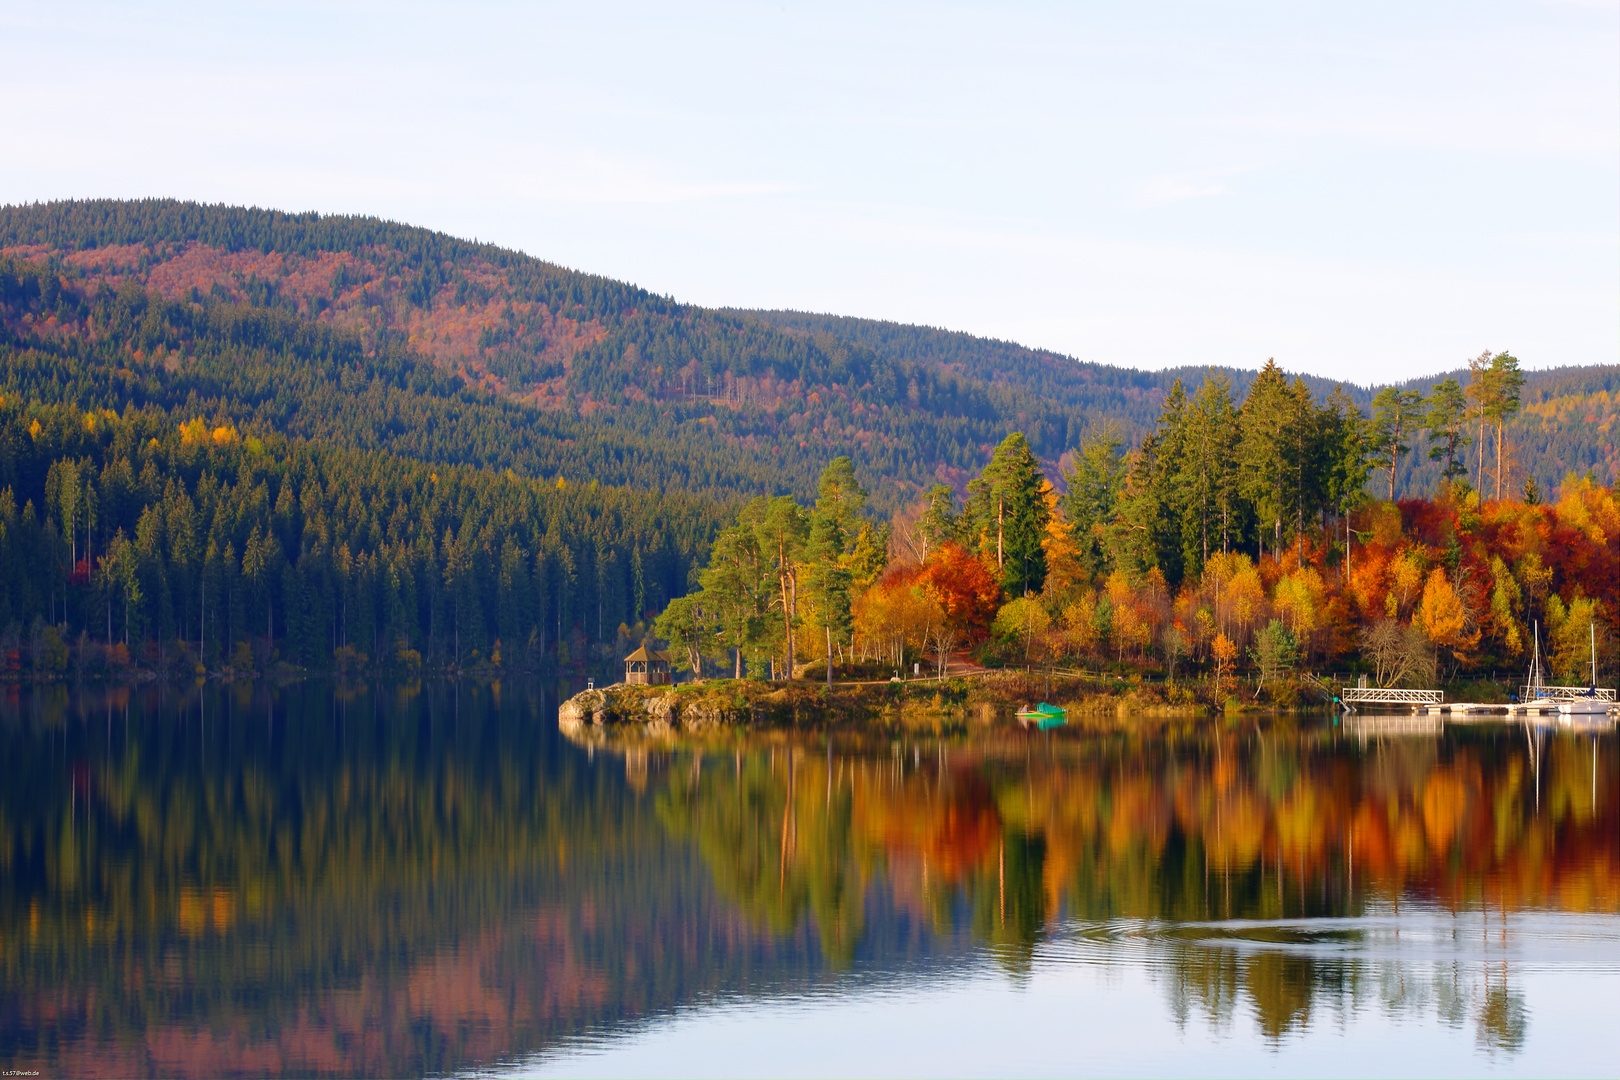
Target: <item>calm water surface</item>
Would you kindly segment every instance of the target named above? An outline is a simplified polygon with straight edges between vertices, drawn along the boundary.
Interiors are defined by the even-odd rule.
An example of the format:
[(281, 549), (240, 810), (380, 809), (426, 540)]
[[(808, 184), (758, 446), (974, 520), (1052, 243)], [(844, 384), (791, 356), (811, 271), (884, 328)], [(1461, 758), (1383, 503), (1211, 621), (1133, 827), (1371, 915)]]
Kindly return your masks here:
[(587, 1074), (1615, 1074), (1620, 1067), (1620, 750), (1614, 732), (1492, 725), (1249, 723), (1216, 734), (1210, 721), (1135, 735), (753, 739), (656, 753), (591, 751), (557, 735), (554, 691), (448, 683), (338, 687), (309, 681), (279, 691), (246, 684), (189, 691), (0, 691), (0, 1067), (56, 1076)]

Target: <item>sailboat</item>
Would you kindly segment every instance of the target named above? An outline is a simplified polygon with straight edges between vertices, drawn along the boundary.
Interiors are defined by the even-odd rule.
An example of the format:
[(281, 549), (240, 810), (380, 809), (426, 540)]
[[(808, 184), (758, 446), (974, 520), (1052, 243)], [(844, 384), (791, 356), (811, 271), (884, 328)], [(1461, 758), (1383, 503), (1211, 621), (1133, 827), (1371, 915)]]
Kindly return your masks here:
[(1523, 703), (1528, 704), (1550, 697), (1545, 688), (1543, 672), (1539, 652), (1539, 619), (1533, 623), (1533, 654), (1526, 685), (1523, 689)]
[(1595, 639), (1595, 622), (1589, 625), (1589, 633), (1591, 644), (1591, 678), (1590, 689), (1573, 699), (1561, 701), (1559, 705), (1559, 712), (1563, 715), (1605, 715), (1614, 703), (1598, 695), (1597, 688)]

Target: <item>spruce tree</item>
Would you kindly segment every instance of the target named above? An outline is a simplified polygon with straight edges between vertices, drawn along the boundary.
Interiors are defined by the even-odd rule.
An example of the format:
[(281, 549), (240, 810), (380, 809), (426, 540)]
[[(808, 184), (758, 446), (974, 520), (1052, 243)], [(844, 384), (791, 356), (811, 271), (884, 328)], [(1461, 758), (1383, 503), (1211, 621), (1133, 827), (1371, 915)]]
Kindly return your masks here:
[(1366, 486), (1372, 467), (1368, 456), (1367, 427), (1362, 413), (1342, 386), (1337, 386), (1321, 410), (1321, 435), (1326, 464), (1325, 504), (1337, 511), (1343, 521), (1345, 549), (1345, 572), (1347, 580), (1352, 557), (1349, 515), (1357, 503), (1366, 497)]
[(1022, 433), (1015, 432), (1005, 437), (981, 475), (969, 484), (972, 530), (981, 555), (994, 558), (1002, 589), (1010, 598), (1040, 592), (1047, 570), (1042, 542), (1050, 515), (1042, 490), (1044, 481), (1039, 464)]
[(1273, 549), (1280, 548), (1282, 522), (1293, 508), (1291, 493), (1293, 471), (1286, 455), (1289, 429), (1295, 418), (1296, 402), (1284, 377), (1274, 360), (1269, 360), (1252, 385), (1240, 414), (1240, 436), (1238, 448), (1239, 493), (1253, 508), (1259, 521), (1256, 536), (1261, 557), (1265, 550), (1264, 534), (1268, 529), (1273, 533)]
[(1116, 424), (1105, 422), (1094, 427), (1082, 444), (1069, 471), (1065, 475), (1066, 492), (1059, 502), (1078, 550), (1082, 565), (1094, 576), (1105, 572), (1107, 559), (1106, 530), (1114, 519), (1127, 476), (1127, 462), (1123, 452), (1124, 438)]
[(1180, 582), (1184, 568), (1182, 526), (1189, 505), (1191, 491), (1188, 481), (1188, 399), (1179, 378), (1166, 394), (1155, 431), (1144, 440), (1138, 463), (1142, 473), (1140, 482), (1134, 485), (1140, 501), (1137, 516), (1140, 523), (1146, 526), (1153, 562), (1172, 584)]
[(1234, 518), (1236, 491), (1236, 450), (1239, 428), (1227, 378), (1214, 372), (1205, 379), (1187, 407), (1184, 446), (1186, 469), (1182, 539), (1184, 570), (1188, 576), (1198, 576), (1213, 547), (1225, 552), (1231, 531), (1238, 523)]

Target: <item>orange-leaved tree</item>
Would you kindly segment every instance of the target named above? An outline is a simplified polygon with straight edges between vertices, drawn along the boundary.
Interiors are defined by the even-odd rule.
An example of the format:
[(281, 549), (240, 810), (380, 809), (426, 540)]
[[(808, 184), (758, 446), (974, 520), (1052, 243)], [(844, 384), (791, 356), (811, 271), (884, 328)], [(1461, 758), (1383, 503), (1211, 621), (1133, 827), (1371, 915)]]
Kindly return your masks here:
[(1457, 659), (1462, 660), (1467, 652), (1478, 644), (1480, 635), (1466, 606), (1443, 568), (1436, 567), (1429, 575), (1414, 621), (1434, 645), (1450, 650)]

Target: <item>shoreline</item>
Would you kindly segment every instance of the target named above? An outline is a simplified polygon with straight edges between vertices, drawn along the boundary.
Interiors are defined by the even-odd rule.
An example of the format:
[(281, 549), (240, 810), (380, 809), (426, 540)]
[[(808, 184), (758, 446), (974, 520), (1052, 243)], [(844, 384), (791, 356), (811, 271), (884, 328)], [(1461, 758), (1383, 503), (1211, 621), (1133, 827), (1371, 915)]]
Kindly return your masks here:
[(1121, 717), (1190, 721), (1226, 715), (1260, 714), (1327, 715), (1326, 706), (1269, 707), (1250, 702), (1240, 709), (1218, 710), (1197, 698), (1191, 685), (1122, 682), (1103, 686), (1073, 677), (1048, 679), (1016, 670), (963, 677), (883, 683), (817, 683), (805, 681), (716, 680), (659, 686), (618, 684), (580, 692), (559, 705), (558, 726), (573, 741), (590, 744), (761, 731), (830, 730), (948, 735), (1016, 726), (1013, 715), (1019, 708), (1045, 699), (1068, 710), (1068, 727), (1115, 726)]

